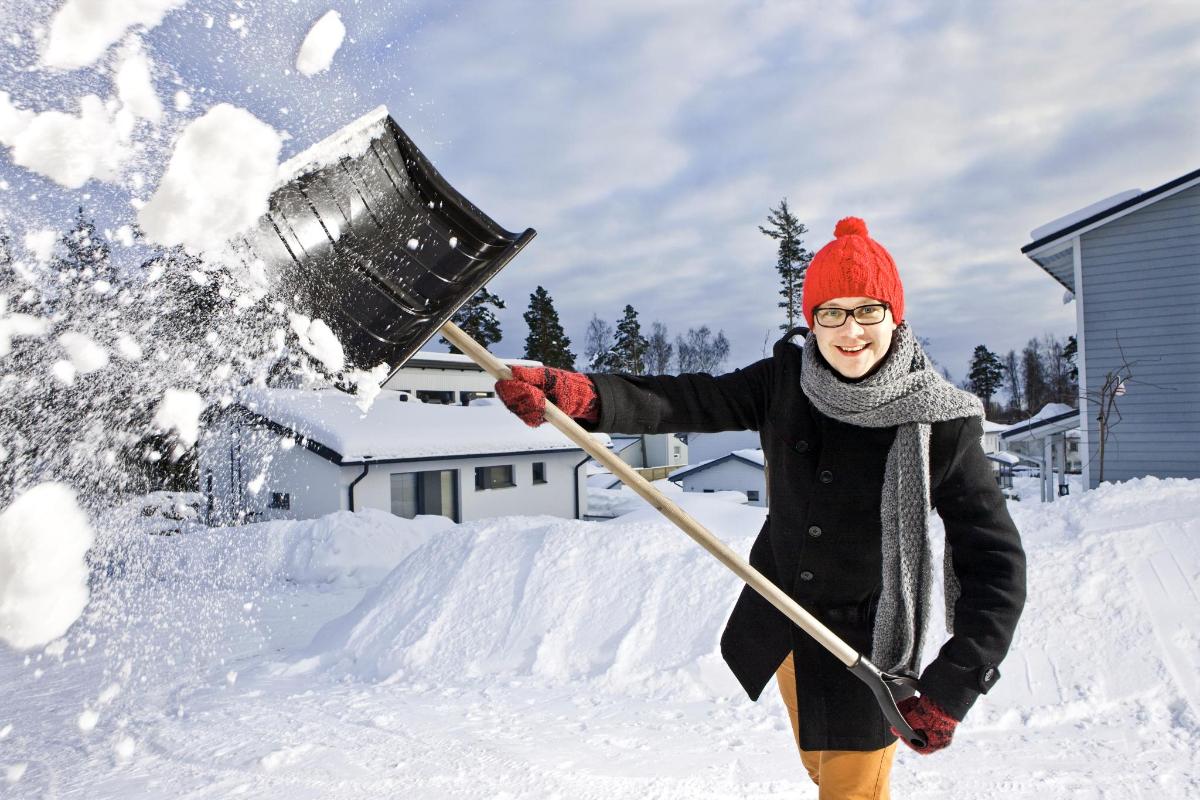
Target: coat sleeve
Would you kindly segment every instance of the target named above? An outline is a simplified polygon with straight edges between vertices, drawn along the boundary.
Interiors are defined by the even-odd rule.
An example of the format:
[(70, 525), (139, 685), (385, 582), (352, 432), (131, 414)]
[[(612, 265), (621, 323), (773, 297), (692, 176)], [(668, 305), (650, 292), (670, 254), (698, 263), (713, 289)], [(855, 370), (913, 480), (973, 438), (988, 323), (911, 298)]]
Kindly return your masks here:
[(718, 377), (702, 373), (674, 376), (636, 376), (621, 374), (589, 374), (599, 395), (599, 421), (587, 428), (597, 431), (636, 434), (670, 432), (713, 432), (729, 430), (760, 430), (766, 416), (774, 371), (774, 358), (769, 358)]
[(960, 721), (981, 693), (986, 693), (999, 677), (998, 666), (1008, 652), (1026, 597), (1026, 562), (1021, 540), (981, 446), (982, 428), (979, 417), (970, 417), (959, 423), (959, 431), (942, 479), (935, 486), (933, 502), (943, 522), (954, 569), (962, 591), (954, 607), (954, 633), (920, 677), (921, 690)]

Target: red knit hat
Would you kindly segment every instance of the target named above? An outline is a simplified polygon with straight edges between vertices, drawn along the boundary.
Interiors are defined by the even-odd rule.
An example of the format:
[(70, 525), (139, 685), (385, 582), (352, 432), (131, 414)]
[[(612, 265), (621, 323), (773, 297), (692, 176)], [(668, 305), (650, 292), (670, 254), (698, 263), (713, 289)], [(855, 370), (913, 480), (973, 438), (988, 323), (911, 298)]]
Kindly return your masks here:
[(814, 325), (813, 312), (816, 307), (829, 300), (841, 297), (871, 297), (888, 303), (896, 325), (903, 321), (904, 309), (903, 287), (894, 261), (886, 249), (868, 235), (866, 223), (861, 218), (845, 217), (837, 223), (834, 233), (836, 238), (815, 254), (807, 270), (803, 287), (803, 314), (810, 328)]

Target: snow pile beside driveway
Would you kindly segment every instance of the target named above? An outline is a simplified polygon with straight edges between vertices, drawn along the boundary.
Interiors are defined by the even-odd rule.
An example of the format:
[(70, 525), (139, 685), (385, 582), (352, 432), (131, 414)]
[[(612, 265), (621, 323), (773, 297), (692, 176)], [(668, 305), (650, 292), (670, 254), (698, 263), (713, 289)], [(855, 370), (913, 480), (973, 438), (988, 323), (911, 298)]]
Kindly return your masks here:
[[(314, 653), (335, 669), (370, 681), (427, 678), (441, 682), (501, 675), (529, 676), (555, 683), (587, 682), (615, 692), (665, 691), (676, 696), (732, 695), (738, 687), (721, 662), (718, 647), (720, 631), (739, 589), (739, 581), (682, 533), (665, 521), (636, 513), (611, 522), (589, 523), (546, 517), (509, 517), (464, 524), (437, 535), (399, 567), (349, 614), (328, 624), (314, 639)], [(764, 518), (764, 509), (732, 504), (700, 494), (679, 494), (674, 499), (710, 529), (721, 531), (729, 545), (745, 556)]]
[(403, 559), (436, 534), (455, 524), (441, 516), (420, 516), (412, 520), (371, 509), (354, 513), (342, 511), (311, 520), (267, 522), (170, 537), (144, 537), (135, 541), (131, 550), (149, 560), (148, 574), (184, 573), (199, 582), (207, 579), (209, 585), (236, 588), (257, 586), (270, 581), (350, 587), (365, 587), (377, 584)]

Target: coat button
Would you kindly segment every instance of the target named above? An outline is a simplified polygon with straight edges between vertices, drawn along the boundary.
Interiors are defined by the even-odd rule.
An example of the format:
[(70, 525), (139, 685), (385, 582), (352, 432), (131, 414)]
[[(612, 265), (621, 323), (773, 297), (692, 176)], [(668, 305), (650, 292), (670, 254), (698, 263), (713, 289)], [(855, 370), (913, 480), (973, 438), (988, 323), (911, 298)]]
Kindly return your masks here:
[(797, 452), (802, 453), (809, 451), (809, 444), (804, 440), (799, 440), (794, 444), (794, 448)]
[(799, 578), (803, 581), (809, 581), (813, 580), (814, 576), (812, 572), (806, 570), (800, 573)]
[(820, 472), (819, 478), (822, 483), (828, 484), (832, 483), (833, 479), (833, 473), (828, 470), (824, 470)]
[(808, 532), (810, 536), (815, 538), (821, 536), (823, 532), (819, 526), (814, 525), (809, 527)]

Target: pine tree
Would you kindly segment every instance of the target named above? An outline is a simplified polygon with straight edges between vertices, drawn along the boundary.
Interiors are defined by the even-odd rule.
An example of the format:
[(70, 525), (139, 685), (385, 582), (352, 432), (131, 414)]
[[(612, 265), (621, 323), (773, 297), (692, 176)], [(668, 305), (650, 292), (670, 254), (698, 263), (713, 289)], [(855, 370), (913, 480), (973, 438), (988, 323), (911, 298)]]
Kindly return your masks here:
[(780, 276), (782, 286), (779, 293), (783, 298), (777, 306), (785, 311), (786, 322), (780, 325), (781, 330), (790, 330), (802, 316), (802, 290), (804, 277), (813, 255), (803, 247), (803, 236), (809, 231), (788, 209), (787, 198), (783, 198), (778, 208), (770, 209), (767, 227), (759, 226), (761, 233), (779, 242), (776, 268)]
[[(486, 348), (501, 341), (502, 335), (500, 324), (491, 307), (501, 311), (506, 307), (503, 299), (481, 287), (470, 299), (466, 301), (452, 317), (454, 323), (477, 342)], [(440, 343), (449, 346), (449, 352), (454, 353), (462, 352), (445, 338), (439, 338)]]
[(655, 321), (652, 325), (652, 331), (647, 343), (646, 360), (646, 366), (649, 374), (664, 374), (669, 372), (674, 348), (668, 339), (667, 328), (662, 322)]
[(646, 373), (645, 358), (649, 342), (642, 336), (637, 312), (632, 306), (627, 304), (621, 321), (616, 326), (616, 341), (613, 349), (618, 371), (634, 375), (642, 375)]
[(551, 298), (545, 288), (539, 285), (530, 297), (529, 309), (523, 316), (529, 330), (525, 345), (524, 358), (542, 362), (545, 366), (574, 370), (575, 355), (569, 349), (571, 343), (560, 323)]
[(1004, 367), (998, 356), (989, 350), (986, 346), (981, 344), (976, 347), (969, 367), (968, 382), (971, 391), (983, 400), (985, 409), (990, 408), (991, 398), (1002, 384), (1004, 377)]
[(1077, 383), (1078, 379), (1077, 350), (1077, 339), (1075, 335), (1070, 335), (1066, 345), (1063, 350), (1063, 356), (1070, 365), (1070, 369), (1068, 375), (1071, 381)]

